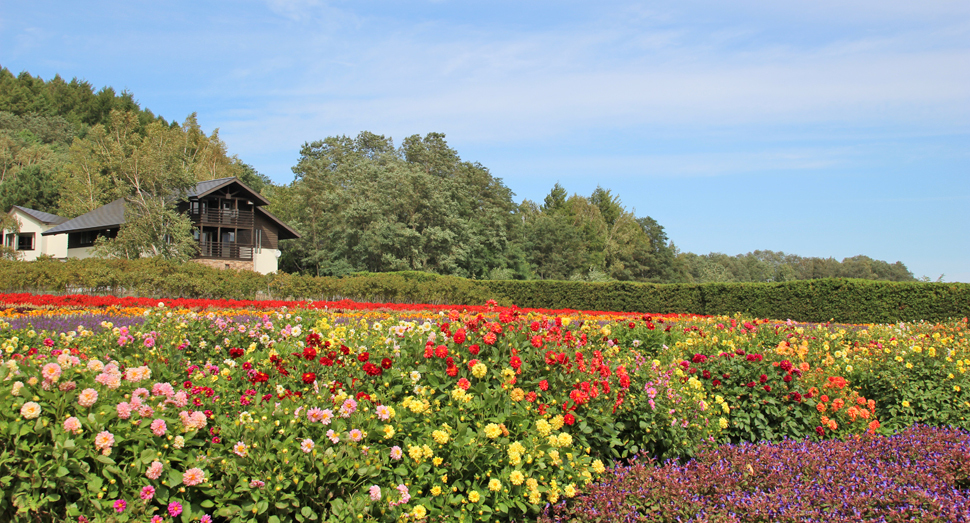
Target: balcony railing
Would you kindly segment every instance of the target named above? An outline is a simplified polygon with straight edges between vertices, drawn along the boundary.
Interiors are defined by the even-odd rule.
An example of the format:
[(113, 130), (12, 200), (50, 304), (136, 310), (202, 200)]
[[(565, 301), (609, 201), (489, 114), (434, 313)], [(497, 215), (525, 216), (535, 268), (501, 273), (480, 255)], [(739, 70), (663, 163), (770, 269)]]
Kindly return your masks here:
[(252, 227), (254, 223), (254, 212), (247, 210), (217, 209), (207, 209), (206, 211), (196, 212), (190, 212), (189, 215), (193, 223), (205, 225), (224, 225), (236, 227)]
[(249, 260), (253, 260), (253, 247), (249, 245), (225, 242), (210, 242), (199, 242), (198, 246), (199, 250), (198, 257), (207, 258), (219, 258)]

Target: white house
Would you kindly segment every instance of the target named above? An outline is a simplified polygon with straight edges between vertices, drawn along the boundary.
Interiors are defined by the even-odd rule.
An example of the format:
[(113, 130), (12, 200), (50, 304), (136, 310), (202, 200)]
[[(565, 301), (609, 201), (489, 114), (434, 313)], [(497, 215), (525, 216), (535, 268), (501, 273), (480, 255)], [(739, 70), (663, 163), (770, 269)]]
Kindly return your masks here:
[[(270, 202), (234, 177), (199, 182), (177, 206), (179, 211), (188, 214), (194, 225), (194, 236), (198, 243), (198, 251), (193, 261), (219, 269), (228, 268), (250, 270), (264, 274), (277, 272), (280, 253), (278, 244), (280, 240), (299, 238), (299, 234), (262, 207)], [(115, 238), (121, 225), (125, 223), (124, 199), (118, 199), (83, 215), (70, 219), (16, 206), (9, 212), (16, 214), (21, 223), (20, 235), (4, 232), (6, 244), (24, 253), (23, 259), (32, 260), (45, 253), (59, 259), (92, 257), (94, 244), (98, 237)], [(21, 214), (30, 219), (20, 219)]]
[(43, 236), (43, 233), (58, 225), (68, 221), (69, 219), (52, 214), (20, 206), (13, 206), (8, 213), (19, 223), (19, 233), (11, 230), (3, 230), (4, 245), (15, 250), (21, 260), (30, 261), (36, 260), (40, 255), (45, 254), (62, 259), (68, 256), (67, 235)]

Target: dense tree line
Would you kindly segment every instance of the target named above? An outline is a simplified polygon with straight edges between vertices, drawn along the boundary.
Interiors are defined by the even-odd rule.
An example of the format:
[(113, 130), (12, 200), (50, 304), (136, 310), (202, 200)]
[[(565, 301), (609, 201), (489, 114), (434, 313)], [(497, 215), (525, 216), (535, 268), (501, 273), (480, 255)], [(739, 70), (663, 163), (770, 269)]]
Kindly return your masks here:
[(527, 199), (515, 205), (512, 192), (482, 165), (463, 161), (440, 133), (408, 137), (396, 148), (390, 138), (363, 131), (356, 137), (331, 137), (304, 145), (292, 184), (269, 189), (272, 211), (302, 232), (303, 238), (284, 245), (281, 266), (286, 271), (335, 276), (358, 272), (416, 270), (483, 279), (567, 279), (593, 281), (705, 282), (769, 282), (835, 277), (907, 281), (916, 280), (902, 263), (891, 264), (861, 255), (843, 260), (804, 257), (763, 250), (741, 255), (680, 253), (662, 226), (650, 216), (636, 217), (611, 190), (598, 187), (589, 196), (571, 195), (558, 182), (540, 204)]
[(236, 175), (271, 201), (271, 211), (300, 232), (303, 238), (282, 243), (281, 270), (319, 275), (416, 270), (481, 279), (567, 279), (593, 281), (703, 282), (760, 282), (839, 277), (908, 281), (915, 280), (905, 266), (858, 256), (840, 261), (761, 251), (740, 255), (680, 253), (662, 226), (650, 216), (635, 216), (612, 191), (598, 186), (589, 196), (571, 194), (557, 182), (542, 202), (514, 202), (512, 191), (480, 164), (463, 160), (440, 133), (408, 136), (397, 147), (390, 138), (363, 131), (356, 137), (331, 137), (303, 145), (292, 184), (276, 185), (235, 156), (229, 155), (216, 130), (206, 136), (192, 113), (183, 122), (169, 121), (139, 106), (132, 94), (104, 87), (97, 91), (86, 81), (41, 78), (0, 68), (0, 203), (5, 211), (15, 204), (72, 218), (124, 196), (127, 223), (114, 241), (101, 243), (101, 254), (130, 258), (150, 254), (183, 259), (192, 253), (191, 224), (173, 210), (171, 195), (205, 180)]

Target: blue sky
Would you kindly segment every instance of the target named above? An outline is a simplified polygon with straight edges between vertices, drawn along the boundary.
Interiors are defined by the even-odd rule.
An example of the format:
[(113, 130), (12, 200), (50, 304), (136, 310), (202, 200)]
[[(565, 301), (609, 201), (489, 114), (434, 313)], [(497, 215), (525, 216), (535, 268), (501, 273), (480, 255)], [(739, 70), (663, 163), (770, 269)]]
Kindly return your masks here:
[(289, 183), (303, 142), (368, 130), (401, 140), (408, 135), (442, 131), (463, 159), (483, 163), (522, 199), (541, 200), (558, 180), (570, 193), (589, 194), (598, 184), (620, 195), (624, 206), (657, 219), (682, 251), (736, 254), (761, 249), (840, 259), (859, 254), (906, 264), (915, 275), (970, 283), (970, 2), (881, 0), (612, 2), (534, 1), (363, 1), (265, 0), (55, 2), (38, 0), (0, 4), (0, 66), (49, 78), (55, 74), (132, 91), (142, 106), (179, 122), (194, 111), (206, 131), (218, 128), (230, 151), (279, 183)]

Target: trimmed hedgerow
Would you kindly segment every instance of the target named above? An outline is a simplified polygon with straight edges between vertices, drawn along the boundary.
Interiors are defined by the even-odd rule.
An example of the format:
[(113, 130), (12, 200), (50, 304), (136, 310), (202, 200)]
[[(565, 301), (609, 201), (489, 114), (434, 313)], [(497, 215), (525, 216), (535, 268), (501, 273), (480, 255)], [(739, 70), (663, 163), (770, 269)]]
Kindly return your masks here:
[(216, 270), (193, 263), (178, 264), (156, 259), (124, 260), (85, 259), (60, 262), (51, 259), (28, 262), (0, 261), (0, 292), (76, 292), (135, 295), (161, 298), (254, 299), (279, 299), (350, 300), (378, 302), (444, 304), (481, 303), (488, 299), (529, 308), (716, 315), (746, 314), (757, 317), (790, 318), (798, 321), (864, 324), (909, 321), (939, 321), (970, 316), (970, 284), (958, 283), (891, 282), (849, 279), (829, 279), (768, 283), (654, 284), (630, 282), (522, 281), (482, 281), (420, 272), (362, 273), (339, 278), (285, 274), (261, 275), (252, 271)]

